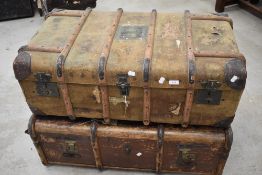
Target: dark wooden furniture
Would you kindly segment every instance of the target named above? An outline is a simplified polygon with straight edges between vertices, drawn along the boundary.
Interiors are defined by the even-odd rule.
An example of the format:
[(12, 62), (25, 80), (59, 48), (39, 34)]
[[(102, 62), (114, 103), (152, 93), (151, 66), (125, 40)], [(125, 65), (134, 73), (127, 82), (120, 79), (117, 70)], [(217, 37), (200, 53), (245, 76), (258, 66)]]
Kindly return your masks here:
[(224, 7), (230, 5), (235, 4), (239, 4), (240, 7), (246, 10), (256, 16), (260, 18), (262, 18), (262, 7), (260, 7), (257, 5), (255, 5), (259, 3), (259, 0), (216, 0), (216, 4), (215, 8), (216, 12), (222, 12), (224, 11)]
[(33, 0), (1, 0), (0, 3), (0, 21), (5, 20), (20, 18), (26, 17), (30, 17), (34, 15)]

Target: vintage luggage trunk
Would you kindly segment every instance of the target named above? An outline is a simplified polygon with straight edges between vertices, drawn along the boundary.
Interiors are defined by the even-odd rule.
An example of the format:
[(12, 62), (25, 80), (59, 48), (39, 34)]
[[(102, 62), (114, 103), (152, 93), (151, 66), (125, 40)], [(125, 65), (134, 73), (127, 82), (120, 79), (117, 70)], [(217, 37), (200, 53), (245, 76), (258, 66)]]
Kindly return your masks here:
[[(231, 129), (199, 127), (195, 128), (183, 128), (170, 125), (164, 128), (163, 125), (150, 127), (145, 126), (120, 124), (113, 126), (87, 121), (87, 119), (72, 121), (67, 118), (57, 117), (45, 117), (33, 116), (30, 120), (27, 133), (29, 133), (35, 145), (43, 164), (47, 165), (51, 164), (72, 165), (102, 168), (111, 168), (137, 170), (143, 170), (161, 172), (171, 172), (207, 175), (221, 175), (231, 147), (232, 141), (232, 133)], [(134, 122), (125, 122), (129, 124)]]
[(33, 0), (1, 0), (0, 3), (0, 21), (2, 20), (15, 19), (15, 18), (30, 17), (34, 15), (34, 13)]
[(95, 8), (96, 6), (96, 0), (37, 0), (37, 6), (41, 16), (44, 13), (48, 14), (47, 13), (52, 11), (54, 9), (63, 9), (80, 10), (84, 10), (88, 7)]
[(83, 11), (64, 11), (51, 13), (42, 26), (32, 39), (27, 46), (21, 47), (19, 53), (14, 62), (14, 72), (22, 88), (27, 101), (33, 113), (44, 115), (69, 116), (73, 119), (77, 117), (103, 118), (109, 124), (110, 119), (143, 121), (146, 126), (151, 122), (182, 124), (183, 126), (196, 125), (228, 126), (233, 119), (242, 93), (245, 86), (246, 78), (245, 58), (238, 50), (232, 30), (232, 21), (228, 17), (213, 15), (195, 15), (187, 11), (183, 14), (169, 13), (158, 13), (154, 10), (150, 13), (129, 13), (119, 9), (115, 12), (97, 12), (89, 10)]

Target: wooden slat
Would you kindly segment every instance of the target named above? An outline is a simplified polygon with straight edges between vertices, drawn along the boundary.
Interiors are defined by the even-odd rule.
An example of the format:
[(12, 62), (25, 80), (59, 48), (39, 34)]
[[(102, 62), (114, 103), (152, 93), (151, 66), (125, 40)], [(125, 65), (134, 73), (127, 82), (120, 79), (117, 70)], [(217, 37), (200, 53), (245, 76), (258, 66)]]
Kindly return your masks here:
[[(149, 26), (147, 38), (147, 43), (145, 53), (145, 57), (144, 55), (145, 61), (147, 61), (149, 65), (147, 66), (148, 70), (147, 73), (149, 77), (150, 73), (150, 64), (152, 57), (153, 50), (154, 44), (155, 29), (156, 23), (157, 12), (154, 8), (151, 13), (150, 25)], [(144, 98), (143, 117), (143, 121), (144, 125), (149, 125), (150, 121), (150, 108), (151, 104), (150, 103), (151, 99), (149, 83), (147, 82), (150, 80), (145, 81), (144, 79)], [(145, 70), (145, 66), (144, 64), (144, 68)], [(144, 69), (144, 73), (145, 75), (145, 71)]]
[(99, 65), (99, 70), (103, 75), (103, 77), (102, 78), (99, 74), (99, 85), (101, 93), (102, 104), (103, 112), (103, 116), (105, 123), (109, 123), (110, 121), (110, 112), (108, 88), (106, 84), (106, 66), (113, 40), (118, 27), (119, 22), (121, 17), (123, 13), (123, 11), (120, 7), (117, 11), (116, 17), (115, 18), (110, 29), (108, 36), (105, 42), (100, 56)]
[(87, 11), (82, 12), (82, 15), (74, 31), (66, 43), (66, 44), (62, 51), (59, 55), (57, 59), (56, 71), (57, 71), (58, 86), (62, 95), (64, 102), (66, 110), (67, 115), (72, 119), (74, 119), (75, 118), (73, 109), (68, 90), (68, 87), (66, 83), (65, 84), (64, 71), (64, 64), (66, 60), (66, 58), (72, 47), (85, 22), (91, 12), (91, 9), (85, 10)]
[(186, 31), (186, 36), (187, 50), (188, 68), (188, 75), (189, 73), (188, 80), (188, 89), (187, 89), (185, 105), (183, 113), (183, 118), (182, 125), (183, 127), (187, 127), (190, 121), (190, 115), (192, 107), (194, 93), (195, 79), (195, 57), (193, 53), (192, 34), (192, 22), (191, 15), (189, 11), (185, 11), (185, 15)]

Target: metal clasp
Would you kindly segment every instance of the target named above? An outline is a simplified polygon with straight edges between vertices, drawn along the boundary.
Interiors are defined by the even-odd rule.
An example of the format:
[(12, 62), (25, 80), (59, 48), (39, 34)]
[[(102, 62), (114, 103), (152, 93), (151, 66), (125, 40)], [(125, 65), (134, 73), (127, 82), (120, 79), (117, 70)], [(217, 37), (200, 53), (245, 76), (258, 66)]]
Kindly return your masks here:
[(187, 168), (187, 166), (191, 167), (195, 165), (196, 157), (196, 155), (190, 151), (192, 150), (188, 148), (181, 148), (183, 149), (179, 149), (179, 151), (178, 164), (182, 166), (186, 166)]
[(215, 80), (204, 80), (201, 82), (201, 86), (206, 89), (215, 89), (213, 90), (217, 89), (222, 85), (219, 81)]
[(222, 92), (221, 90), (218, 90), (219, 86), (220, 88), (222, 84), (218, 81), (216, 80), (204, 80), (201, 82), (201, 86), (205, 89), (201, 89), (197, 90), (196, 95), (195, 102), (198, 104), (204, 104), (215, 105), (219, 105), (221, 100)]
[(73, 141), (65, 141), (65, 145), (64, 152), (68, 154), (74, 154), (78, 152), (75, 144), (77, 142)]
[(126, 74), (121, 74), (117, 75), (118, 77), (118, 81), (116, 85), (117, 85), (120, 90), (120, 94), (123, 96), (127, 96), (129, 95), (130, 85), (128, 82), (128, 75)]
[(51, 78), (52, 78), (51, 74), (42, 72), (39, 72), (34, 75), (37, 81), (36, 82), (36, 89), (37, 95), (42, 96), (49, 96), (58, 97), (59, 95), (58, 86), (57, 88), (57, 83), (50, 82)]
[(180, 151), (181, 153), (183, 162), (188, 163), (193, 163), (196, 159), (196, 158), (195, 154), (190, 153), (190, 149), (181, 149)]

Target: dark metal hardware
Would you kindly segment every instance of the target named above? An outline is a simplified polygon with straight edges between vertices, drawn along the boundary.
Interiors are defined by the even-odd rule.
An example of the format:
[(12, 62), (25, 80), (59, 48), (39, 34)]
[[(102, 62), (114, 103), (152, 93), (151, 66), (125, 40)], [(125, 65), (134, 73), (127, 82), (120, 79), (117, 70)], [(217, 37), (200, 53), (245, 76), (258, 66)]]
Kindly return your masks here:
[(190, 154), (190, 149), (182, 149), (180, 150), (182, 161), (186, 163), (193, 163), (196, 159), (196, 158), (195, 154), (191, 153)]
[(205, 80), (201, 82), (201, 85), (204, 89), (197, 90), (196, 93), (195, 103), (200, 104), (206, 104), (215, 105), (219, 105), (221, 100), (222, 92), (221, 90), (218, 90), (219, 86), (220, 88), (222, 84), (219, 81), (215, 80)]
[(130, 88), (130, 84), (128, 82), (128, 75), (126, 74), (119, 74), (118, 77), (118, 81), (116, 85), (118, 86), (120, 90), (120, 94), (124, 96), (128, 96), (129, 94)]
[(178, 160), (178, 165), (188, 167), (193, 167), (195, 165), (196, 161), (196, 155), (190, 151), (192, 150), (188, 148), (181, 148), (183, 149), (179, 149), (179, 154), (177, 162)]
[(77, 142), (73, 141), (65, 141), (65, 150), (63, 150), (67, 153), (77, 153), (77, 149), (75, 143)]
[(39, 96), (46, 96), (59, 97), (59, 93), (57, 85), (57, 83), (50, 82), (51, 78), (52, 78), (51, 74), (47, 73), (39, 72), (35, 74), (36, 82), (36, 91)]
[(216, 89), (220, 87), (221, 85), (221, 83), (219, 81), (215, 80), (205, 80), (201, 82), (201, 86), (206, 89)]
[(199, 104), (203, 104), (218, 105), (220, 104), (221, 97), (222, 95), (222, 91), (218, 90), (209, 90), (204, 89), (202, 90), (197, 90), (196, 94), (195, 103)]
[(79, 153), (78, 155), (78, 150), (76, 145), (76, 141), (68, 140), (66, 140), (64, 145), (64, 149), (63, 156), (66, 157), (77, 158), (81, 157)]
[(149, 71), (150, 63), (150, 59), (146, 58), (145, 60), (144, 58), (143, 69), (143, 76), (144, 82), (148, 82), (149, 80)]

